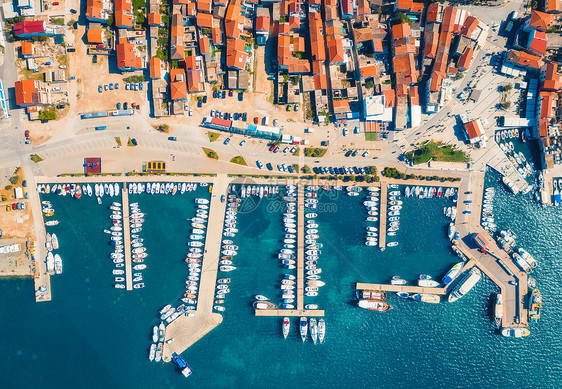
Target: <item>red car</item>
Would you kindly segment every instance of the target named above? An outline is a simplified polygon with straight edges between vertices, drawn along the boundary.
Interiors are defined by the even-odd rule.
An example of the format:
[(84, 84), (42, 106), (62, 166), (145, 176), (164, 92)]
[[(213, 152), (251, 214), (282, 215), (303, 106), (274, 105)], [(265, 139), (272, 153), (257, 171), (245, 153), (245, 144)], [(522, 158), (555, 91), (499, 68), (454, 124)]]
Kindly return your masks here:
[(269, 151), (273, 152), (272, 151), (276, 148), (276, 145), (272, 145), (269, 149)]
[(254, 117), (254, 124), (258, 124), (259, 120), (259, 118), (258, 117)]
[(30, 134), (29, 130), (26, 130), (25, 133), (24, 132), (26, 138), (29, 138)]

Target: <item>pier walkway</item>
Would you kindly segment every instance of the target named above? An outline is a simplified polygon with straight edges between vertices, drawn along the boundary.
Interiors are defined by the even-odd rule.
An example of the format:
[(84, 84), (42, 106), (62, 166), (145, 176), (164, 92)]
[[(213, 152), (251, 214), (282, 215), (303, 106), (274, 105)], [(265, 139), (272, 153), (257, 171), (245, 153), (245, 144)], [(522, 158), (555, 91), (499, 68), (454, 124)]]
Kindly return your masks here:
[[(527, 281), (527, 274), (519, 269), (507, 253), (498, 247), (492, 236), (480, 226), (480, 222), (484, 185), (484, 172), (480, 172), (472, 172), (467, 180), (463, 180), (459, 190), (458, 209), (458, 215), (455, 222), (455, 226), (461, 237), (456, 243), (460, 251), (470, 259), (474, 261), (477, 267), (481, 270), (501, 289), (504, 309), (502, 327), (518, 327), (527, 325), (527, 309), (523, 306), (528, 292)], [(480, 233), (488, 243), (487, 253), (478, 250), (471, 237), (472, 233)], [(509, 281), (516, 281), (516, 285), (511, 285)], [(466, 213), (470, 206), (471, 213)], [(472, 203), (466, 202), (473, 199)]]
[(181, 316), (166, 327), (166, 340), (174, 338), (173, 343), (164, 343), (163, 359), (169, 363), (173, 352), (180, 354), (221, 323), (223, 319), (222, 315), (213, 311), (215, 292), (219, 263), (226, 206), (226, 201), (221, 203), (221, 195), (227, 195), (229, 180), (226, 175), (219, 175), (213, 182), (212, 192), (209, 209), (209, 215), (205, 243), (205, 248), (202, 263), (202, 269), (199, 287), (197, 306), (193, 316)]
[(263, 309), (265, 310), (255, 309), (255, 316), (259, 316), (288, 317), (298, 317), (302, 316), (315, 317), (323, 317), (325, 313), (324, 310), (310, 310), (298, 309), (294, 310), (288, 309)]
[(125, 184), (124, 183), (122, 193), (123, 226), (124, 246), (125, 276), (126, 280), (126, 290), (130, 291), (133, 290), (132, 275), (132, 266), (131, 249), (130, 226), (130, 212), (129, 205), (128, 192)]
[(381, 188), (380, 193), (380, 199), (379, 220), (380, 224), (379, 225), (379, 248), (384, 249), (386, 245), (386, 236), (387, 214), (387, 203), (388, 199), (387, 192), (387, 182), (381, 183), (380, 188)]
[(432, 294), (441, 295), (447, 295), (447, 288), (440, 288), (424, 287), (409, 285), (378, 284), (362, 283), (356, 283), (356, 290), (373, 290), (393, 292), (407, 292), (411, 294), (418, 293)]
[(305, 209), (304, 204), (305, 194), (304, 185), (297, 185), (297, 259), (297, 310), (303, 311), (304, 307), (304, 288), (305, 260), (304, 251), (305, 234), (304, 227), (305, 221)]

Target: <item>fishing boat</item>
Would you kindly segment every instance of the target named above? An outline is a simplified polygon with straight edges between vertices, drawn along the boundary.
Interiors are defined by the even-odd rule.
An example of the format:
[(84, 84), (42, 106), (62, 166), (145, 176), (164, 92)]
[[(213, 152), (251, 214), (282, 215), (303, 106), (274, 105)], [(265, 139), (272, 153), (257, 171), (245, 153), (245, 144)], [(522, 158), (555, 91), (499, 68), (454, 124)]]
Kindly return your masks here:
[(473, 267), (456, 286), (449, 296), (448, 301), (451, 302), (455, 302), (471, 290), (475, 284), (479, 281), (481, 277), (481, 273), (479, 269), (475, 267)]
[(403, 285), (407, 284), (407, 281), (402, 279), (398, 276), (393, 276), (391, 280), (391, 284), (394, 285)]
[(277, 306), (274, 304), (268, 301), (255, 301), (252, 305), (254, 309), (277, 309)]
[(540, 318), (540, 311), (542, 307), (542, 296), (539, 289), (535, 288), (532, 292), (529, 301), (529, 318), (531, 323), (537, 323)]
[(443, 277), (442, 282), (446, 285), (447, 285), (453, 281), (461, 271), (464, 266), (464, 262), (460, 262), (456, 264), (446, 273), (447, 274)]
[(59, 221), (57, 220), (51, 220), (46, 222), (45, 221), (45, 226), (55, 226), (59, 224)]
[(413, 295), (412, 294), (411, 298), (417, 301), (428, 303), (440, 303), (440, 297), (439, 295), (429, 294), (422, 293), (422, 294), (417, 293)]
[(308, 327), (308, 321), (306, 317), (301, 317), (300, 320), (300, 333), (302, 341), (305, 342), (307, 337)]
[(516, 337), (516, 338), (528, 336), (531, 332), (526, 328), (506, 328), (502, 329), (501, 334), (505, 337)]
[(501, 327), (501, 324), (503, 316), (503, 307), (502, 294), (498, 293), (496, 297), (495, 310), (494, 318), (495, 320), (496, 325), (498, 329)]
[(365, 309), (382, 312), (387, 311), (391, 308), (390, 304), (386, 303), (386, 302), (374, 299), (360, 299), (358, 302), (358, 306)]

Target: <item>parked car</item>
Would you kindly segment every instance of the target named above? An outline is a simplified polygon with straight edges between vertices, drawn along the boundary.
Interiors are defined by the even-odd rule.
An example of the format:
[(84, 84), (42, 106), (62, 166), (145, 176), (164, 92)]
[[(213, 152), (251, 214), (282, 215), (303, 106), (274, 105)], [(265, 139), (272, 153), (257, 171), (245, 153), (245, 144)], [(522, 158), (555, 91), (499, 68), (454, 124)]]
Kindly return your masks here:
[(109, 90), (109, 87), (106, 83), (104, 86), (104, 90), (107, 91)]
[(358, 152), (358, 150), (354, 150), (352, 154), (353, 157), (357, 156)]
[(70, 9), (70, 11), (72, 14), (76, 14), (77, 12), (78, 11), (74, 9)]
[(269, 149), (270, 152), (273, 152), (276, 147), (276, 145), (272, 145)]
[(115, 83), (115, 89), (119, 89), (119, 83)]
[(258, 161), (257, 159), (256, 164), (259, 169), (263, 169), (263, 164), (259, 159)]
[(214, 90), (216, 91), (213, 91), (213, 98), (217, 98), (218, 96), (218, 91)]
[(242, 93), (244, 92), (239, 92), (238, 95), (238, 99), (239, 101), (243, 101), (244, 94)]
[(197, 105), (197, 107), (201, 108), (203, 104), (202, 100), (198, 100)]
[(101, 93), (103, 92), (103, 87), (104, 86), (100, 85), (98, 87), (98, 92)]
[(343, 131), (343, 136), (348, 136), (348, 130), (346, 127)]
[(275, 150), (274, 148), (273, 152), (276, 153), (279, 151), (279, 146), (275, 146)]
[(216, 112), (213, 108), (210, 113), (211, 118), (212, 117), (215, 117), (215, 114)]
[(129, 103), (125, 102), (123, 104), (123, 109), (126, 109), (124, 110), (128, 109), (128, 104)]
[(143, 82), (140, 82), (139, 85), (139, 90), (143, 90)]
[(131, 141), (134, 146), (138, 146), (136, 145), (138, 144), (136, 139), (134, 138), (132, 138)]
[(283, 153), (287, 153), (289, 151), (289, 147), (285, 147), (283, 150)]
[(177, 141), (177, 137), (168, 137), (168, 140), (171, 141)]
[(114, 84), (112, 83), (109, 84), (109, 89), (112, 90), (114, 90)]
[(295, 172), (293, 167), (292, 165), (288, 165), (288, 169), (290, 173), (294, 173)]
[(121, 104), (119, 101), (116, 105), (116, 107), (119, 111), (121, 108)]
[(139, 90), (139, 85), (140, 84), (136, 83), (134, 85), (134, 90), (137, 91)]
[(203, 103), (207, 103), (207, 96), (205, 96), (207, 95), (203, 96)]
[(254, 117), (254, 124), (258, 124), (259, 122), (259, 118), (258, 117)]
[(273, 125), (276, 126), (278, 126), (278, 119), (274, 119), (273, 121)]
[(240, 146), (244, 146), (247, 142), (247, 140), (242, 140), (244, 141), (240, 142)]
[(233, 91), (231, 90), (230, 89), (228, 94), (230, 98), (231, 97), (233, 96)]
[(367, 157), (369, 155), (369, 151), (365, 151), (362, 155), (362, 157)]
[[(92, 58), (92, 62), (95, 63), (99, 62), (98, 61), (98, 59), (97, 55), (94, 54)], [(70, 49), (67, 49), (67, 51), (70, 51)]]
[(293, 155), (296, 151), (297, 150), (296, 147), (293, 147), (290, 151)]
[(191, 108), (189, 111), (189, 116), (193, 116), (193, 111)]
[(294, 110), (296, 113), (299, 109), (299, 106), (300, 105), (296, 104), (294, 106)]
[(26, 138), (29, 138), (30, 134), (30, 131), (29, 130), (25, 130), (24, 134)]
[(60, 87), (55, 87), (51, 90), (55, 92), (61, 91), (62, 88)]
[(224, 141), (224, 145), (228, 145), (230, 143), (231, 139), (231, 137), (229, 137)]
[(286, 108), (286, 111), (291, 111), (292, 106), (290, 105), (292, 104), (288, 104)]
[(125, 88), (125, 90), (130, 90), (130, 83), (126, 83)]
[(242, 120), (245, 121), (247, 121), (247, 114), (245, 111), (242, 116)]

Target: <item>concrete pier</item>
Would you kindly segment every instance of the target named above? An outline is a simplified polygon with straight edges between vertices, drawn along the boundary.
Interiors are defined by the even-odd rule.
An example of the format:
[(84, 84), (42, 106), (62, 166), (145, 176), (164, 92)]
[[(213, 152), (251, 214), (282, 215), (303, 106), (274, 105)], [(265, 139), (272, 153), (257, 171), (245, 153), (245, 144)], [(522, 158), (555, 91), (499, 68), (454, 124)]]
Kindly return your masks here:
[(373, 290), (393, 292), (406, 292), (411, 294), (418, 293), (445, 295), (447, 294), (447, 288), (440, 288), (422, 287), (411, 285), (402, 285), (380, 284), (360, 283), (356, 283), (356, 290)]
[(304, 204), (305, 194), (304, 185), (300, 184), (297, 188), (297, 199), (298, 203), (297, 210), (297, 279), (297, 310), (303, 311), (304, 307), (304, 292), (305, 256), (304, 254), (305, 236), (304, 226), (305, 222), (305, 209)]
[(257, 309), (255, 311), (255, 316), (264, 316), (283, 317), (287, 316), (288, 317), (298, 317), (302, 316), (313, 317), (324, 317), (324, 310), (309, 310), (299, 309), (295, 310), (285, 309), (267, 309), (263, 310)]
[(128, 192), (125, 184), (123, 185), (122, 196), (123, 223), (124, 249), (125, 272), (126, 284), (126, 290), (133, 290), (132, 275), (132, 258), (131, 249), (130, 226), (130, 212), (129, 205)]
[(380, 221), (379, 228), (379, 248), (384, 249), (386, 245), (386, 233), (387, 217), (388, 219), (387, 212), (387, 204), (388, 200), (387, 191), (387, 182), (381, 183), (380, 198), (379, 223)]
[(166, 327), (166, 340), (174, 338), (173, 343), (164, 343), (163, 360), (170, 362), (173, 351), (180, 354), (222, 322), (222, 315), (213, 311), (216, 284), (219, 264), (225, 213), (226, 209), (226, 201), (221, 203), (221, 195), (227, 195), (229, 181), (226, 175), (219, 175), (213, 182), (212, 194), (210, 202), (205, 244), (205, 249), (202, 262), (202, 269), (199, 287), (197, 307), (195, 311), (191, 311), (195, 316), (181, 316)]

